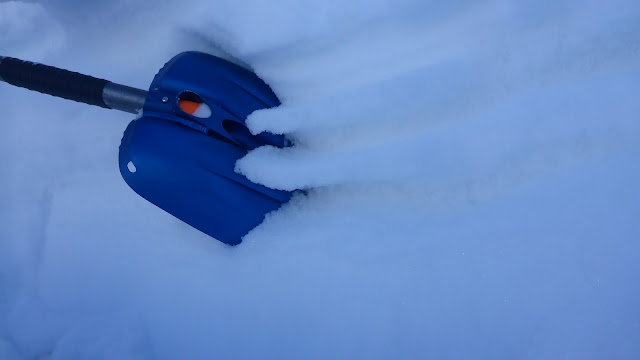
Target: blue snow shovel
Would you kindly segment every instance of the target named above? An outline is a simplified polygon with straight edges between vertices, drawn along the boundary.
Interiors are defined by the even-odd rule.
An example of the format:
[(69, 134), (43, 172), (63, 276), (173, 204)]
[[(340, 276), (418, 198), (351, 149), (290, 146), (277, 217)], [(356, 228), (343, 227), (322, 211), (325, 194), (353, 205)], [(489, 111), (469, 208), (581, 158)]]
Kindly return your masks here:
[(119, 167), (124, 180), (136, 193), (184, 222), (226, 244), (235, 245), (240, 243), (243, 236), (262, 222), (266, 214), (277, 209), (291, 198), (291, 192), (275, 190), (252, 182), (234, 171), (236, 161), (256, 147), (267, 145), (285, 147), (284, 136), (265, 133), (254, 135), (247, 129), (245, 122), (247, 116), (256, 110), (278, 106), (280, 102), (268, 85), (252, 72), (221, 58), (199, 52), (185, 52), (174, 57), (158, 73), (151, 84), (148, 92), (65, 70), (8, 57), (0, 57), (0, 80), (13, 85), (72, 100), (141, 115), (126, 128), (119, 151)]

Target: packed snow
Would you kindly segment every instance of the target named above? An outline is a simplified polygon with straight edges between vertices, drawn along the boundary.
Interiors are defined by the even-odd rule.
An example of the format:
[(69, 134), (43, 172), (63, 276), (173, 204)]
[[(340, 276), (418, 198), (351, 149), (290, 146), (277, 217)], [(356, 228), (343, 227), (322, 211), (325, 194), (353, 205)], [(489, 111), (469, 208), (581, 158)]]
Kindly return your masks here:
[(306, 189), (249, 233), (240, 246), (228, 247), (177, 220), (136, 195), (121, 179), (117, 164), (118, 145), (131, 116), (50, 97), (0, 83), (0, 359), (640, 359), (640, 51), (640, 3), (634, 0), (521, 2), (504, 0), (458, 1), (380, 0), (268, 1), (165, 0), (145, 3), (128, 0), (0, 1), (0, 54), (53, 65), (145, 89), (165, 62), (180, 51), (195, 50), (223, 56), (255, 70), (283, 101), (281, 107), (255, 112), (247, 119), (251, 131), (285, 134), (295, 145), (287, 149), (257, 148), (237, 163), (236, 170), (254, 181), (276, 189)]

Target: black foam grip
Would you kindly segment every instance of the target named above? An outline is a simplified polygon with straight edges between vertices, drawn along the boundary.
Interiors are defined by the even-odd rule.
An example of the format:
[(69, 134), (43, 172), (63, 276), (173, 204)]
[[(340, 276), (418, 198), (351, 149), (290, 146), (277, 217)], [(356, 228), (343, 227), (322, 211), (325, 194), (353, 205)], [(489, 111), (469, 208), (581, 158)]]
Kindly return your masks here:
[(5, 57), (0, 61), (0, 78), (9, 83), (16, 86), (59, 97), (105, 108), (109, 108), (105, 103), (102, 96), (104, 87), (109, 81), (66, 70), (13, 58)]

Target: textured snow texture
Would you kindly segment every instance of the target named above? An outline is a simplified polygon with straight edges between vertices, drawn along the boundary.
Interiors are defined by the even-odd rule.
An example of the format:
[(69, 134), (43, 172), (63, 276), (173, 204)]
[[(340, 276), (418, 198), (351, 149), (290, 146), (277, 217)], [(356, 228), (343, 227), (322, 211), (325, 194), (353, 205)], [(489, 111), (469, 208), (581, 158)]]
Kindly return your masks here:
[(0, 358), (5, 359), (528, 359), (640, 359), (640, 160), (640, 5), (636, 0), (525, 2), (508, 1), (338, 0), (155, 1), (152, 6), (129, 0), (89, 1), (0, 1), (0, 53), (67, 68), (145, 89), (159, 68), (179, 51), (196, 50), (223, 55), (255, 70), (281, 98), (283, 106), (250, 115), (250, 131), (284, 133), (296, 143), (291, 149), (259, 148), (237, 163), (237, 170), (254, 181), (279, 189), (307, 189), (249, 233), (241, 246), (230, 248), (192, 229), (136, 196), (119, 177), (116, 152), (129, 115), (64, 101), (0, 84)]

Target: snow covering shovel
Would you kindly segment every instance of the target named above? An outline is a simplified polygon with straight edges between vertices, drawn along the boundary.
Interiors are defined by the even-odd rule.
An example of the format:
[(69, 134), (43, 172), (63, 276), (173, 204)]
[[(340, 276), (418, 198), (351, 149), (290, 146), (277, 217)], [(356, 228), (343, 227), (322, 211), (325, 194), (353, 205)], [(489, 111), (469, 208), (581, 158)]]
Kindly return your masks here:
[(142, 197), (186, 223), (227, 244), (235, 245), (241, 242), (241, 237), (262, 222), (265, 215), (289, 200), (292, 193), (267, 188), (252, 182), (234, 171), (235, 163), (250, 150), (263, 145), (283, 147), (286, 141), (283, 136), (266, 133), (252, 135), (245, 125), (246, 116), (256, 110), (278, 106), (280, 102), (269, 86), (252, 72), (218, 57), (196, 52), (185, 52), (174, 57), (158, 73), (151, 84), (148, 92), (65, 70), (8, 57), (0, 57), (0, 80), (13, 85), (88, 104), (142, 115), (129, 124), (124, 133), (119, 152), (119, 165), (121, 174), (129, 186)]

